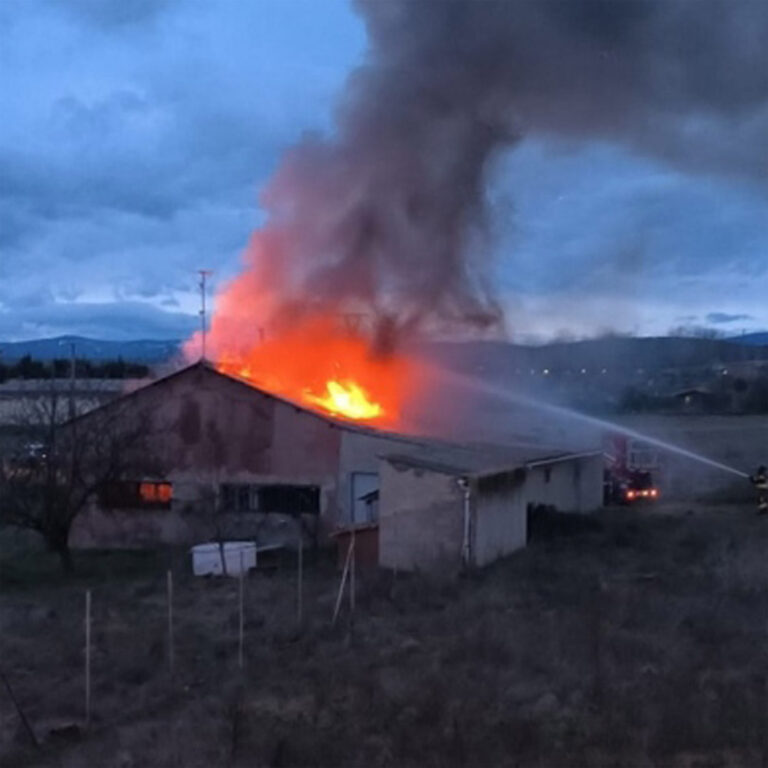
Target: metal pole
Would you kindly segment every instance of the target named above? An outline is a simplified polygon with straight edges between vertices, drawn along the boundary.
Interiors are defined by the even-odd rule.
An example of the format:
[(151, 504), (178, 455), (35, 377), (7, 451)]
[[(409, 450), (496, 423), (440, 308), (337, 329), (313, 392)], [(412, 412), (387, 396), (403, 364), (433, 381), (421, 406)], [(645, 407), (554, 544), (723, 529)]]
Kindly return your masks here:
[(201, 308), (200, 312), (201, 322), (201, 343), (202, 347), (201, 360), (206, 361), (206, 336), (207, 332), (206, 323), (206, 285), (207, 277), (213, 273), (209, 270), (202, 269), (198, 271), (201, 277), (200, 283), (201, 299)]
[(301, 517), (299, 516), (297, 521), (298, 523), (298, 541), (297, 586), (297, 615), (299, 627), (302, 623), (303, 613), (303, 596), (302, 592), (303, 588), (303, 535)]
[(239, 634), (238, 657), (238, 664), (241, 671), (244, 665), (244, 563), (243, 552), (241, 548), (240, 553), (239, 591)]
[(167, 597), (168, 619), (168, 660), (170, 673), (173, 674), (175, 661), (173, 625), (173, 583), (172, 570), (167, 570)]
[(85, 620), (85, 717), (86, 727), (90, 725), (91, 701), (91, 590), (86, 590)]
[(353, 527), (351, 535), (351, 547), (350, 576), (349, 609), (350, 607), (350, 620), (355, 610), (355, 562), (357, 557), (355, 547), (355, 531)]
[(204, 271), (201, 274), (201, 307), (202, 353), (202, 359), (206, 360), (206, 279), (206, 275)]
[(350, 538), (350, 544), (348, 548), (347, 554), (341, 578), (333, 615), (332, 620), (332, 625), (335, 625), (340, 609), (347, 577), (353, 552), (353, 540)]
[(69, 416), (70, 420), (75, 419), (75, 400), (76, 378), (76, 346), (73, 342), (70, 346), (70, 377), (69, 400)]

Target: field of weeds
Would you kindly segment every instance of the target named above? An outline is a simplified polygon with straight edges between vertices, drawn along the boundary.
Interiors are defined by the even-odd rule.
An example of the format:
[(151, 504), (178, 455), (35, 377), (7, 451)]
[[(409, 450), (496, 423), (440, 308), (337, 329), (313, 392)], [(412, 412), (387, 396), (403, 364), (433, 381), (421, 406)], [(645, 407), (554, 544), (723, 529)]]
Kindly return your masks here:
[[(238, 584), (236, 579), (194, 579), (183, 556), (170, 553), (81, 554), (78, 575), (64, 582), (44, 555), (7, 555), (0, 564), (0, 666), (38, 742), (35, 746), (5, 688), (0, 687), (0, 762), (4, 766), (54, 766), (62, 768), (264, 766), (727, 766), (768, 764), (768, 519), (757, 518), (749, 506), (658, 513), (610, 509), (589, 520), (538, 519), (529, 548), (483, 572), (459, 578), (381, 573), (358, 578), (355, 620), (350, 622), (346, 601), (337, 627), (330, 626), (339, 576), (330, 561), (305, 562), (304, 624), (296, 622), (296, 570), (288, 558), (271, 571), (250, 573), (245, 585), (245, 664), (238, 666)], [(90, 587), (93, 601), (92, 719), (84, 726), (84, 591)], [(175, 667), (169, 671), (165, 571), (175, 572)]]

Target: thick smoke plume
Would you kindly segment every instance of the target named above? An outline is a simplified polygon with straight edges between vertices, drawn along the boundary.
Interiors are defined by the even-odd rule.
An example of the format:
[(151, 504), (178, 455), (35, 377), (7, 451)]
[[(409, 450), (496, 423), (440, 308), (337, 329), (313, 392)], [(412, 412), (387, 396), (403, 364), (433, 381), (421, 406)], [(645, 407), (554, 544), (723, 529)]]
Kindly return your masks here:
[(335, 133), (331, 138), (310, 137), (288, 153), (262, 198), (268, 224), (252, 238), (244, 273), (221, 294), (210, 337), (214, 350), (254, 342), (258, 326), (299, 320), (314, 312), (365, 311), (376, 318), (377, 341), (385, 345), (413, 327), (497, 326), (502, 314), (494, 297), (487, 254), (485, 198), (486, 174), (496, 154), (524, 135), (535, 133), (611, 138), (692, 169), (765, 177), (768, 142), (768, 6), (764, 0), (560, 0), (356, 0), (369, 32), (369, 49), (364, 64), (352, 75), (338, 108)]

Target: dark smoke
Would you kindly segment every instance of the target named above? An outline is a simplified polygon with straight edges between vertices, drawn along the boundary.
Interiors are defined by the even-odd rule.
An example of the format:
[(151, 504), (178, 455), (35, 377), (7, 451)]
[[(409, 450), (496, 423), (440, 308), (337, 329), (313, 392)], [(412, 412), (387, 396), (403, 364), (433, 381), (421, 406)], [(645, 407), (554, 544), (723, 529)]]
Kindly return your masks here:
[(355, 302), (380, 317), (379, 330), (384, 343), (411, 327), (463, 323), (485, 328), (500, 324), (501, 314), (489, 277), (485, 199), (487, 172), (496, 155), (524, 135), (536, 133), (613, 139), (694, 170), (741, 174), (764, 180), (768, 163), (768, 2), (729, 0), (406, 0), (356, 0), (367, 26), (370, 45), (365, 63), (352, 76), (337, 113), (337, 135), (328, 140), (312, 136), (289, 153), (264, 198), (270, 221), (258, 238), (269, 241), (270, 274), (283, 296), (292, 295), (291, 314), (311, 296), (313, 302), (334, 307)]

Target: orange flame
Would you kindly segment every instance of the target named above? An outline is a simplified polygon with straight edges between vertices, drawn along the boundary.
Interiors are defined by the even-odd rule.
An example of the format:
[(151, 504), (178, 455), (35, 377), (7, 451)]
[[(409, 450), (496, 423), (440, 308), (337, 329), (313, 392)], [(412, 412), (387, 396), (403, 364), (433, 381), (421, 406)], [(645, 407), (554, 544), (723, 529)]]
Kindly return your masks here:
[[(416, 361), (401, 353), (378, 354), (364, 330), (342, 322), (344, 308), (333, 304), (320, 305), (296, 288), (290, 261), (267, 230), (254, 235), (250, 248), (244, 254), (246, 269), (219, 292), (206, 343), (207, 354), (221, 372), (245, 379), (261, 389), (320, 412), (382, 427), (404, 429), (402, 412), (405, 399), (413, 394), (423, 373)], [(195, 334), (185, 345), (184, 351), (189, 360), (198, 359), (201, 349), (200, 334)]]
[(340, 381), (331, 380), (326, 383), (327, 395), (319, 397), (309, 392), (305, 392), (304, 397), (308, 402), (321, 406), (331, 413), (340, 415), (347, 418), (368, 420), (380, 417), (383, 413), (383, 409), (380, 404), (371, 400), (363, 388), (352, 381)]
[[(222, 350), (221, 338), (215, 348), (218, 359), (215, 366), (222, 372), (245, 379), (261, 389), (313, 409), (338, 417), (381, 426), (402, 428), (402, 408), (404, 399), (416, 385), (417, 367), (415, 362), (400, 354), (381, 356), (372, 353), (370, 342), (363, 334), (346, 330), (330, 315), (306, 317), (278, 333), (250, 345), (238, 348), (234, 337)], [(193, 355), (194, 338), (187, 346), (188, 355)]]

